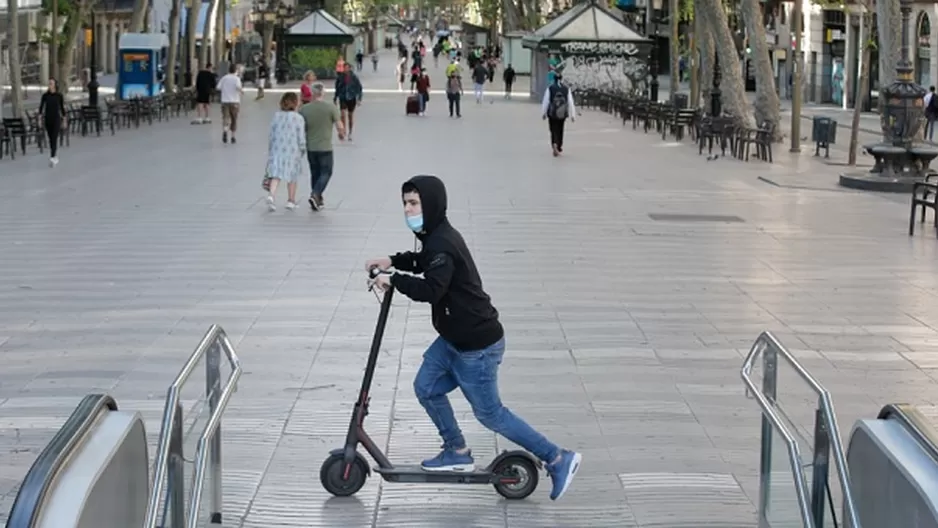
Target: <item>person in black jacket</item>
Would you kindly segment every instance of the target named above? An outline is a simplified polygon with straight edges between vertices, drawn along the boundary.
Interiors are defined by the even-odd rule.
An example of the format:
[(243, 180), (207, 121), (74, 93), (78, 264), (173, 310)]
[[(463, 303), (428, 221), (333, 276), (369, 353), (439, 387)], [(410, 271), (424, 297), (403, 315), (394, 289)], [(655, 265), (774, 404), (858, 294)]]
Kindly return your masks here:
[(423, 275), (419, 276), (396, 272), (390, 275), (378, 275), (374, 285), (383, 291), (392, 286), (415, 302), (429, 302), (432, 307), (432, 324), (440, 335), (424, 353), (423, 362), (414, 380), (415, 395), (437, 428), (443, 440), (443, 450), (436, 456), (422, 462), (423, 469), (429, 471), (470, 471), (474, 469), (474, 460), (458, 425), (447, 394), (459, 387), (469, 402), (476, 417), (483, 425), (526, 449), (545, 462), (553, 483), (550, 499), (559, 499), (568, 488), (581, 462), (581, 454), (557, 447), (502, 404), (497, 387), (497, 375), (505, 350), (504, 330), (490, 298), (483, 288), (481, 278), (463, 237), (449, 222), (446, 216), (447, 198), (444, 183), (435, 176), (415, 176), (401, 186), (406, 224), (424, 244), (419, 252), (406, 252), (366, 261), (366, 271), (391, 269)]
[(516, 75), (515, 71), (510, 63), (509, 63), (503, 73), (503, 78), (505, 85), (505, 99), (511, 99), (512, 86), (514, 82)]
[(66, 111), (64, 97), (58, 90), (56, 79), (50, 77), (48, 83), (48, 89), (41, 97), (39, 111), (45, 129), (49, 140), (50, 152), (50, 166), (53, 167), (58, 164), (57, 152), (59, 143), (59, 137), (66, 120)]

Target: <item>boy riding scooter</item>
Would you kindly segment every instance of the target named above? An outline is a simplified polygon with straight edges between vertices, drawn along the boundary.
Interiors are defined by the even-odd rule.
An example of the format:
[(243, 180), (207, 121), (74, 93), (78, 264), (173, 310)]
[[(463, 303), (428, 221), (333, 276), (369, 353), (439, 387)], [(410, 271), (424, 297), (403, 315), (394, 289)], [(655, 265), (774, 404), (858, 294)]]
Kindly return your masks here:
[(423, 243), (420, 253), (406, 252), (365, 262), (367, 271), (392, 269), (419, 274), (423, 277), (397, 273), (375, 277), (375, 287), (384, 290), (392, 286), (414, 301), (431, 303), (433, 327), (441, 334), (428, 348), (414, 382), (416, 396), (437, 428), (443, 440), (443, 449), (437, 456), (423, 461), (421, 465), (425, 471), (473, 471), (474, 460), (458, 425), (447, 394), (457, 388), (461, 389), (481, 424), (517, 444), (544, 461), (553, 483), (550, 499), (557, 500), (566, 492), (581, 463), (581, 454), (558, 447), (505, 407), (500, 400), (497, 384), (497, 373), (505, 351), (504, 330), (498, 319), (498, 314), (484, 290), (477, 268), (462, 236), (446, 219), (447, 198), (444, 183), (435, 176), (416, 176), (402, 185), (402, 197), (407, 225)]

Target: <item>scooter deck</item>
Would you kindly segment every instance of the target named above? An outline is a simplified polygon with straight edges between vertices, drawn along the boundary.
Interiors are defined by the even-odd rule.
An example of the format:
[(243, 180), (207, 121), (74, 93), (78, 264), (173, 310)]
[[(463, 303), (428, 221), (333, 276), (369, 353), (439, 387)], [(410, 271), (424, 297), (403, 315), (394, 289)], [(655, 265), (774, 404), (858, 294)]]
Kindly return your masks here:
[(492, 473), (483, 470), (469, 471), (426, 471), (418, 465), (406, 465), (389, 468), (374, 468), (375, 472), (381, 475), (386, 481), (406, 483), (449, 483), (472, 484), (492, 484), (494, 476)]

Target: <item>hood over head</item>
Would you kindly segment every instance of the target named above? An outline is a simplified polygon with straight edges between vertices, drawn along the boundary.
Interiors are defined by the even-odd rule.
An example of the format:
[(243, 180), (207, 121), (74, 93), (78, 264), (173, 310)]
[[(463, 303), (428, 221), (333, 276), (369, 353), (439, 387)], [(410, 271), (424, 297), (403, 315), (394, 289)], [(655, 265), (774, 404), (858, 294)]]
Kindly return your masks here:
[(405, 187), (409, 184), (416, 188), (421, 199), (424, 233), (429, 234), (441, 224), (446, 221), (447, 199), (445, 185), (438, 177), (430, 175), (419, 175), (413, 177), (402, 186), (402, 195)]

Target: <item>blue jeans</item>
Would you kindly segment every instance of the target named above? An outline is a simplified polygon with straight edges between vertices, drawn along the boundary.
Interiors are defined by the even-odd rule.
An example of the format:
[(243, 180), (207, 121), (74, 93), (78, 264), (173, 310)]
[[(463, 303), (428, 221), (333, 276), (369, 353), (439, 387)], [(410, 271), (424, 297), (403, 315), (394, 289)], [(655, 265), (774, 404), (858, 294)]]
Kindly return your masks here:
[(418, 97), (419, 109), (420, 112), (425, 112), (427, 104), (428, 98), (428, 93), (418, 93)]
[(483, 96), (484, 84), (482, 83), (474, 83), (474, 91), (475, 97), (477, 101), (478, 102), (482, 101)]
[(459, 351), (439, 336), (424, 353), (423, 362), (414, 380), (414, 389), (418, 400), (425, 409), (443, 439), (444, 447), (457, 450), (466, 447), (466, 441), (457, 423), (447, 394), (458, 387), (472, 407), (475, 416), (482, 425), (519, 445), (545, 462), (552, 462), (560, 452), (559, 448), (504, 406), (500, 400), (497, 382), (498, 368), (502, 361), (505, 349), (504, 338), (483, 350)]
[(332, 175), (334, 162), (333, 151), (307, 151), (307, 156), (310, 170), (311, 194), (322, 195)]

